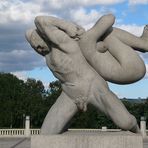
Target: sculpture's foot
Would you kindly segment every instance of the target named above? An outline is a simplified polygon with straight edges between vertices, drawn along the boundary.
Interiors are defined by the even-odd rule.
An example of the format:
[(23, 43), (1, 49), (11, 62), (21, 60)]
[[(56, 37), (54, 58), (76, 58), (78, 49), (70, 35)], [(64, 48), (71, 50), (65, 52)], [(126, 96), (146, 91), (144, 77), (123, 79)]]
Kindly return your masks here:
[(140, 130), (138, 125), (137, 125), (133, 127), (130, 131), (134, 133), (140, 133)]
[(142, 36), (140, 37), (143, 39), (147, 41), (148, 41), (148, 25), (145, 25)]
[(145, 26), (143, 30), (143, 33), (141, 37), (141, 38), (144, 42), (145, 47), (143, 51), (144, 52), (148, 52), (148, 24), (146, 25)]

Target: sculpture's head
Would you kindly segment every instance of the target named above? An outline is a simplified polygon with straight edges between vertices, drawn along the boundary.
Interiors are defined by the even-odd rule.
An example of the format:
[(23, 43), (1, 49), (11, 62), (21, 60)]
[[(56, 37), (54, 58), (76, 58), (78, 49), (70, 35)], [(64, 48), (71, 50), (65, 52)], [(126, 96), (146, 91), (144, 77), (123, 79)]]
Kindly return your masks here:
[(33, 48), (34, 48), (36, 52), (37, 52), (41, 55), (44, 56), (50, 52), (50, 46), (48, 46), (39, 34), (37, 30), (31, 29), (27, 31), (26, 34), (26, 38), (28, 42), (29, 42), (32, 47)]

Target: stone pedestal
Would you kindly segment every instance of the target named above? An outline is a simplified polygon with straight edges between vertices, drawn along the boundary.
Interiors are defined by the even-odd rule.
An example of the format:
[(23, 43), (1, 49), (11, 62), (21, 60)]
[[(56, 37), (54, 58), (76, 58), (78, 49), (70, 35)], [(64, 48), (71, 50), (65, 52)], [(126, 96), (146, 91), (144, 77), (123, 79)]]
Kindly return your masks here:
[(74, 148), (143, 148), (143, 145), (142, 136), (128, 132), (101, 132), (97, 131), (93, 132), (92, 131), (88, 132), (80, 131), (73, 131), (75, 132), (70, 131), (72, 132), (67, 132), (63, 134), (59, 135), (55, 135), (43, 136), (45, 135), (35, 136), (31, 137), (31, 148)]

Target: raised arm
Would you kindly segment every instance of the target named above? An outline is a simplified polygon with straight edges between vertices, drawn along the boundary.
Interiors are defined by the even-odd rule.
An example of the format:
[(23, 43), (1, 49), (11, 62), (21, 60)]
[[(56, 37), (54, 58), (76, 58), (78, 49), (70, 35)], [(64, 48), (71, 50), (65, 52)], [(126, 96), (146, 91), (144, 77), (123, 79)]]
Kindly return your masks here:
[(61, 30), (62, 30), (67, 33), (70, 37), (75, 38), (76, 38), (85, 32), (85, 30), (80, 26), (74, 23), (67, 21), (65, 21), (65, 20), (50, 16), (37, 16), (35, 19), (35, 23), (38, 28), (39, 28), (41, 24), (43, 26), (47, 26), (47, 27), (51, 25), (56, 27), (60, 29)]
[[(64, 48), (60, 48), (58, 47), (64, 44), (62, 43), (66, 43), (70, 41), (73, 41), (72, 38), (75, 40), (79, 40), (79, 36), (83, 34), (85, 31), (82, 27), (78, 25), (71, 22), (66, 21), (55, 17), (49, 16), (37, 16), (34, 21), (37, 28), (38, 29), (32, 29), (27, 31), (26, 36), (26, 37), (28, 41), (35, 50), (40, 54), (44, 56), (49, 53), (51, 48), (56, 47), (61, 50)], [(66, 51), (64, 52), (71, 52), (70, 49), (65, 49)]]
[[(80, 51), (80, 49), (78, 44), (75, 40), (71, 38), (67, 32), (68, 32), (67, 28), (66, 27), (64, 32), (64, 30), (57, 27), (51, 23), (45, 24), (47, 23), (45, 18), (40, 17), (36, 17), (35, 21), (37, 29), (27, 31), (26, 36), (26, 37), (28, 41), (35, 50), (36, 51), (40, 54), (44, 56), (48, 54), (51, 50), (57, 49), (62, 51), (66, 53), (73, 53), (78, 51), (79, 53)], [(71, 22), (70, 25), (73, 25)], [(64, 27), (64, 24), (63, 25)]]
[[(38, 31), (40, 35), (46, 43), (50, 42), (52, 46), (51, 46), (54, 51), (54, 47), (55, 48), (62, 51), (66, 53), (76, 52), (76, 48), (78, 51), (79, 47), (79, 46), (77, 42), (69, 36), (68, 32), (67, 34), (67, 29), (65, 28), (66, 30), (60, 29), (54, 25), (50, 24), (50, 23), (46, 25), (46, 23), (45, 25), (42, 19), (42, 17), (37, 19), (36, 20), (36, 26)], [(80, 50), (79, 51), (80, 53)]]

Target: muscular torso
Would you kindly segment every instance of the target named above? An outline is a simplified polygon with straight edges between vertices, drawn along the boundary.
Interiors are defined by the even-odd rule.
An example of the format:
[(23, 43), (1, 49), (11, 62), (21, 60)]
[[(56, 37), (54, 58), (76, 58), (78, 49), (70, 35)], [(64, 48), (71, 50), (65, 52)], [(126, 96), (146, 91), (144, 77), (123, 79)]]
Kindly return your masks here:
[(73, 83), (82, 79), (88, 79), (95, 75), (94, 74), (90, 67), (87, 63), (85, 59), (82, 55), (81, 52), (66, 53), (56, 48), (53, 48), (51, 52), (47, 55), (46, 56), (46, 61), (48, 66), (51, 70), (55, 76), (63, 82), (68, 82)]
[(46, 61), (48, 66), (53, 73), (62, 83), (63, 90), (72, 98), (74, 99), (83, 97), (87, 97), (89, 90), (89, 88), (93, 80), (96, 78), (100, 80), (100, 84), (102, 84), (106, 85), (106, 83), (102, 77), (98, 75), (92, 67), (90, 67), (90, 66), (85, 59), (82, 54), (81, 51), (77, 50), (74, 52), (67, 53), (60, 50), (56, 48), (53, 48), (51, 52), (47, 55), (46, 56)]

